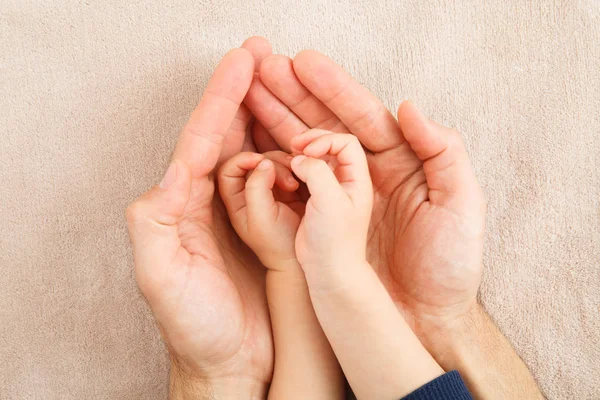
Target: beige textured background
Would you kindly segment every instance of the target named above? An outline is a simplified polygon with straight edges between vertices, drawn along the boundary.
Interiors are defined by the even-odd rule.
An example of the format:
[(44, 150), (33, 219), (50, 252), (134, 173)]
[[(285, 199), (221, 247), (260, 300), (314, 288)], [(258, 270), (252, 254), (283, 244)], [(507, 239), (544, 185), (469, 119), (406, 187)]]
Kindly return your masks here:
[(165, 350), (151, 316), (134, 283), (124, 216), (125, 205), (161, 178), (179, 130), (200, 95), (214, 66), (225, 52), (255, 33), (270, 38), (276, 52), (292, 55), (305, 47), (321, 50), (343, 65), (393, 109), (406, 97), (415, 100), (433, 119), (458, 128), (464, 135), (478, 175), (490, 201), (482, 301), (530, 367), (546, 395), (552, 399), (600, 399), (600, 3), (595, 0), (567, 1), (523, 0), (499, 1), (288, 1), (92, 1), (0, 0), (0, 399), (165, 399), (167, 367)]

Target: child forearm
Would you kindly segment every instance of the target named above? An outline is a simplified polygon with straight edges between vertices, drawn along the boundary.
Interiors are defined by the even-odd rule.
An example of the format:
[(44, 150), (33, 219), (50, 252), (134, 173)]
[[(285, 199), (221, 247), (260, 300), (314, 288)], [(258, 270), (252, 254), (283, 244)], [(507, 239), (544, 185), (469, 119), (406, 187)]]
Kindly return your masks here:
[[(366, 262), (359, 265), (332, 266), (311, 269), (320, 273), (318, 277), (309, 277), (310, 294), (318, 318), (343, 368), (344, 372), (358, 399), (382, 399), (401, 398), (426, 383), (443, 374), (443, 371), (420, 343), (398, 311), (371, 267)], [(326, 269), (335, 270), (336, 277), (328, 277)], [(323, 279), (328, 280), (326, 284), (319, 283)], [(333, 281), (337, 281), (335, 285), (330, 286)], [(344, 271), (342, 276), (337, 271)]]
[(310, 298), (304, 274), (299, 264), (294, 261), (290, 265), (278, 266), (277, 270), (271, 270), (267, 272), (266, 290), (272, 323), (275, 349), (275, 360), (274, 375), (269, 394), (270, 400), (289, 399), (344, 399), (344, 380), (337, 360), (316, 318)]

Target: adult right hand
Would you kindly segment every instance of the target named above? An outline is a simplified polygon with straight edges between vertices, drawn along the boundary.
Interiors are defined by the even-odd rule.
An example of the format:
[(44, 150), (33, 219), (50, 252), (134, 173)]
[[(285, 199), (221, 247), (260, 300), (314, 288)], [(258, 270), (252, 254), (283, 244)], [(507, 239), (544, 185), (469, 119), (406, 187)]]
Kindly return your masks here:
[(251, 86), (245, 102), (264, 128), (255, 128), (255, 141), (259, 150), (271, 150), (277, 146), (289, 152), (293, 137), (314, 128), (353, 133), (368, 151), (368, 162), (374, 189), (374, 203), (368, 239), (368, 260), (373, 266), (404, 317), (426, 346), (432, 345), (437, 334), (469, 314), (477, 304), (476, 296), (481, 276), (485, 213), (486, 205), (482, 191), (477, 182), (460, 134), (426, 119), (415, 106), (408, 102), (400, 105), (397, 121), (381, 102), (330, 59), (315, 51), (303, 51), (292, 60), (283, 56), (271, 56), (262, 61), (260, 72), (260, 83)]
[(136, 277), (140, 288), (151, 307), (171, 355), (171, 398), (265, 398), (273, 367), (273, 349), (270, 323), (264, 289), (264, 268), (253, 254), (239, 239), (231, 227), (220, 199), (214, 196), (215, 188), (213, 172), (218, 162), (223, 161), (241, 150), (251, 115), (241, 103), (253, 79), (254, 65), (253, 54), (245, 49), (236, 49), (225, 55), (210, 81), (200, 102), (182, 131), (170, 166), (161, 182), (138, 199), (126, 211), (133, 246)]
[(540, 398), (540, 393), (529, 371), (477, 302), (477, 293), (481, 278), (486, 203), (459, 133), (429, 120), (410, 102), (401, 103), (397, 120), (379, 100), (330, 59), (316, 51), (303, 51), (292, 60), (283, 56), (271, 56), (262, 61), (259, 80), (252, 85), (245, 102), (261, 124), (254, 124), (254, 140), (259, 151), (282, 149), (289, 151), (292, 138), (312, 128), (354, 133), (368, 151), (368, 161), (375, 194), (368, 243), (368, 259), (400, 311), (427, 349), (445, 370), (457, 369), (462, 373), (474, 395), (483, 398)]

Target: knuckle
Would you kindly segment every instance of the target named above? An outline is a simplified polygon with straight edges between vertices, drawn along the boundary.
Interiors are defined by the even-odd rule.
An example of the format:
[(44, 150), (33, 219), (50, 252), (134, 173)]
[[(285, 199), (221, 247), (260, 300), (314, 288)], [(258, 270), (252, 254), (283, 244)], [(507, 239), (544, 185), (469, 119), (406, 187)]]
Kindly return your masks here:
[(374, 124), (381, 112), (382, 108), (381, 104), (377, 104), (372, 107), (367, 109), (359, 114), (354, 121), (350, 124), (354, 130), (365, 130), (371, 128)]
[(322, 129), (329, 131), (334, 132), (341, 127), (342, 123), (337, 116), (338, 115), (333, 114), (322, 121), (316, 125), (317, 128)]
[(220, 145), (223, 143), (226, 133), (222, 132), (214, 131), (208, 131), (200, 129), (199, 127), (191, 124), (187, 124), (184, 128), (185, 133), (191, 136), (195, 136), (207, 141), (216, 145)]

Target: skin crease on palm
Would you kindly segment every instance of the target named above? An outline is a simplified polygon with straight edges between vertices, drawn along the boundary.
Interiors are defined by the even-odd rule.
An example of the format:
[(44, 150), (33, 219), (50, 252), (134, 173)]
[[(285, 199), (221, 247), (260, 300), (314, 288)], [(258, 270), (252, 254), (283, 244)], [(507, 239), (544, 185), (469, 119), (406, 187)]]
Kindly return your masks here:
[[(259, 151), (272, 150), (278, 147), (289, 152), (291, 138), (311, 128), (354, 133), (368, 150), (368, 161), (374, 187), (374, 205), (368, 239), (368, 260), (376, 271), (404, 317), (426, 346), (435, 335), (468, 314), (477, 303), (476, 296), (481, 277), (485, 210), (486, 206), (483, 194), (477, 182), (460, 135), (455, 131), (428, 120), (409, 102), (402, 103), (396, 120), (378, 100), (327, 57), (314, 51), (303, 51), (292, 60), (284, 56), (269, 56), (260, 65), (260, 80), (251, 86), (245, 102), (260, 123), (254, 125), (254, 139)], [(266, 48), (265, 39), (252, 38), (258, 48)]]

